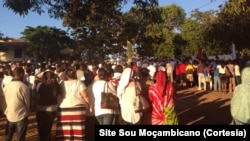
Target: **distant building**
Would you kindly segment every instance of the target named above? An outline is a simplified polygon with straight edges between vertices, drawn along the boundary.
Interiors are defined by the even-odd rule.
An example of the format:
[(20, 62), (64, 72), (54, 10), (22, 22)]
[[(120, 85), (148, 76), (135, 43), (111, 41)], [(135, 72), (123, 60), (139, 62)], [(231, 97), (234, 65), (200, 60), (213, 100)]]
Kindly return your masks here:
[(25, 55), (25, 49), (26, 47), (25, 40), (22, 38), (18, 39), (11, 39), (6, 41), (2, 40), (0, 40), (0, 62), (13, 61), (26, 61), (30, 59), (29, 57)]
[[(24, 38), (21, 38), (17, 39), (3, 40), (0, 39), (0, 62), (6, 62), (10, 61), (19, 62), (25, 62), (29, 60), (37, 61), (38, 56), (34, 53), (32, 57), (27, 56), (25, 52), (27, 45)], [(60, 54), (63, 56), (73, 56), (74, 52), (74, 50), (69, 48), (65, 48), (65, 49), (60, 50)]]

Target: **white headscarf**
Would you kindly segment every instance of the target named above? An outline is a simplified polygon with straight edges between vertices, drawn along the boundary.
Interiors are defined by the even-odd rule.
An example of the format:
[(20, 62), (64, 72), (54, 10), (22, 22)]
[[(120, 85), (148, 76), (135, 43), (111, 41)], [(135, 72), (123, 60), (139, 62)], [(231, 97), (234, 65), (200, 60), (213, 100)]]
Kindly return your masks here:
[(133, 73), (132, 69), (130, 68), (125, 68), (122, 73), (121, 76), (120, 80), (117, 87), (117, 95), (120, 99), (121, 97), (121, 96), (124, 92), (125, 88), (128, 84), (130, 79), (132, 79)]

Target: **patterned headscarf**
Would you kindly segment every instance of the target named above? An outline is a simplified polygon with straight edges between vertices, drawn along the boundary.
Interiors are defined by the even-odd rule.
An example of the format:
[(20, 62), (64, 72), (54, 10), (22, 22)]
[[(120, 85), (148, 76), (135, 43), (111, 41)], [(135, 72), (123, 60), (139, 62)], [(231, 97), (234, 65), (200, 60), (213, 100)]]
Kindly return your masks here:
[(158, 70), (156, 74), (156, 88), (159, 90), (160, 94), (165, 95), (166, 85), (167, 82), (166, 75), (165, 71)]
[(233, 118), (237, 119), (237, 120), (246, 124), (250, 124), (250, 67), (247, 67), (243, 69), (242, 74), (241, 72), (242, 83), (237, 86), (236, 86), (231, 102), (231, 114)]

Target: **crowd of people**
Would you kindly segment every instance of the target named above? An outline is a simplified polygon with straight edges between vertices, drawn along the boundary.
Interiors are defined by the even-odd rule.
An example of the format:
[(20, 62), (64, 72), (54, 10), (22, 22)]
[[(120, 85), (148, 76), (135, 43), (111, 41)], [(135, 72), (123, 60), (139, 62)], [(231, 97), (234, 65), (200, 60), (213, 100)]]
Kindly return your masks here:
[[(1, 92), (4, 97), (2, 109), (7, 120), (5, 132), (5, 141), (11, 141), (16, 129), (18, 141), (24, 141), (27, 130), (28, 120), (28, 116), (30, 112), (36, 112), (36, 117), (40, 141), (50, 141), (52, 125), (56, 120), (56, 140), (94, 140), (94, 125), (178, 125), (179, 122), (175, 107), (175, 102), (177, 99), (175, 85), (190, 87), (197, 87), (197, 91), (204, 90), (210, 90), (223, 93), (242, 91), (243, 88), (236, 90), (237, 86), (246, 85), (247, 80), (241, 80), (241, 72), (242, 68), (236, 60), (198, 60), (200, 61), (184, 59), (182, 60), (160, 59), (149, 60), (145, 59), (141, 59), (134, 62), (114, 63), (104, 63), (96, 64), (74, 60), (70, 61), (37, 63), (33, 62), (25, 63), (16, 62), (4, 63), (0, 66)], [(109, 109), (101, 108), (101, 94), (105, 88), (106, 83), (109, 92), (118, 97), (120, 105), (119, 109)], [(149, 105), (148, 109), (138, 113), (134, 107), (134, 99), (138, 93), (145, 97)], [(242, 122), (241, 117), (237, 118), (234, 121), (247, 124), (250, 121), (246, 115)], [(242, 111), (237, 108), (232, 108), (232, 111)], [(234, 103), (242, 98), (234, 98)], [(245, 74), (250, 74), (248, 69)]]
[[(174, 104), (176, 91), (171, 81), (168, 81), (165, 66), (156, 66), (152, 63), (150, 63), (155, 69), (155, 73), (149, 72), (149, 65), (146, 67), (142, 67), (137, 64), (132, 62), (128, 62), (117, 64), (104, 63), (96, 65), (74, 60), (66, 62), (52, 62), (36, 63), (32, 62), (26, 63), (15, 62), (5, 63), (1, 65), (1, 89), (4, 98), (2, 106), (2, 110), (7, 120), (5, 132), (5, 141), (11, 141), (13, 135), (17, 130), (17, 139), (21, 141), (25, 139), (28, 123), (28, 114), (35, 111), (39, 137), (39, 141), (51, 141), (51, 135), (52, 125), (56, 120), (56, 131), (55, 136), (56, 140), (94, 140), (94, 125), (134, 125), (142, 124), (165, 125), (178, 124), (177, 116)], [(106, 83), (110, 92), (119, 98), (120, 107), (117, 109), (109, 109), (101, 108), (100, 103), (101, 99), (101, 95)], [(135, 109), (134, 100), (139, 92), (148, 102), (150, 106), (144, 111), (137, 112)]]
[(225, 94), (229, 93), (233, 93), (236, 86), (240, 84), (241, 84), (241, 70), (243, 69), (244, 65), (240, 65), (240, 63), (236, 60), (218, 60), (213, 59), (211, 60), (205, 60), (199, 59), (201, 60), (195, 60), (190, 62), (189, 60), (179, 61), (177, 61), (174, 67), (176, 78), (177, 83), (178, 83), (183, 86), (196, 86), (199, 91), (203, 90), (206, 91), (210, 91), (219, 92)]

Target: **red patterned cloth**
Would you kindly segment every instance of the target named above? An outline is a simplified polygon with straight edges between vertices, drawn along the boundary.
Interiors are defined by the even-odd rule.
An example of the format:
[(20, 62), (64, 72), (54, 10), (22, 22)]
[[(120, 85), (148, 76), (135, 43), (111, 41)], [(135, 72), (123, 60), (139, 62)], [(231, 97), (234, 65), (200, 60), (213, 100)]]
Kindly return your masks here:
[(178, 124), (177, 119), (175, 111), (175, 103), (174, 105), (175, 99), (175, 90), (173, 85), (171, 82), (167, 83), (166, 77), (166, 73), (162, 71), (158, 71), (156, 75), (156, 83), (153, 85), (149, 87), (149, 98), (152, 103), (152, 114), (151, 118), (153, 126), (154, 125), (159, 125), (170, 124), (170, 122), (173, 122), (173, 124)]
[(58, 113), (57, 119), (56, 134), (56, 140), (59, 141), (71, 140), (78, 141), (84, 141), (85, 139), (85, 125), (86, 111), (86, 107), (83, 105), (80, 106), (64, 108), (59, 108)]

